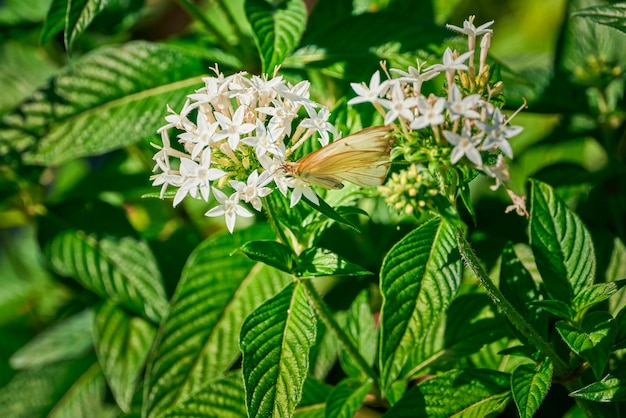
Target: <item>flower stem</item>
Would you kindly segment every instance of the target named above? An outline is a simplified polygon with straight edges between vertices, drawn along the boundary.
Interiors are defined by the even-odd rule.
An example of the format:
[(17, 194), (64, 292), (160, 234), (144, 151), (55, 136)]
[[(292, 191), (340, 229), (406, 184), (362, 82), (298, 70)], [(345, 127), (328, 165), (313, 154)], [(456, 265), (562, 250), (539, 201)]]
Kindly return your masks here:
[(562, 376), (570, 373), (569, 367), (558, 355), (549, 343), (542, 338), (504, 296), (491, 280), (466, 238), (463, 230), (457, 230), (457, 236), (458, 248), (463, 259), (468, 268), (474, 273), (490, 298), (501, 312), (519, 332), (523, 334), (533, 346), (552, 361), (556, 376)]
[(301, 281), (309, 295), (309, 299), (323, 322), (338, 338), (341, 344), (348, 354), (356, 363), (363, 374), (377, 382), (378, 377), (370, 365), (365, 360), (356, 347), (351, 339), (341, 328), (335, 319), (327, 306), (315, 288), (311, 280), (303, 279)]

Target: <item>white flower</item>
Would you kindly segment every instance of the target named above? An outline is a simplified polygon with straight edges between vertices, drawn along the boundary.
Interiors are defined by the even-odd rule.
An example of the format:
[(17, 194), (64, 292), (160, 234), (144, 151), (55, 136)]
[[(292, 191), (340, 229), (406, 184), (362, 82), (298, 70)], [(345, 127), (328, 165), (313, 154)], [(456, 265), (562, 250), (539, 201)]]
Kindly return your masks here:
[(317, 205), (319, 205), (319, 201), (318, 197), (313, 190), (309, 184), (297, 178), (289, 178), (287, 184), (292, 190), (290, 201), (290, 207), (294, 206), (301, 200), (302, 196), (306, 197), (308, 200)]
[(251, 204), (257, 211), (261, 211), (262, 205), (260, 198), (268, 195), (272, 192), (271, 188), (265, 186), (272, 180), (269, 172), (265, 171), (259, 176), (257, 170), (254, 170), (249, 176), (246, 183), (232, 179), (229, 183), (244, 201)]
[(462, 94), (459, 88), (456, 84), (453, 84), (449, 92), (449, 99), (446, 106), (450, 112), (450, 120), (453, 121), (462, 116), (468, 118), (477, 119), (481, 116), (475, 109), (482, 98), (477, 94), (470, 95), (463, 98)]
[(239, 205), (240, 200), (237, 191), (230, 196), (226, 196), (220, 189), (213, 188), (213, 194), (220, 205), (216, 206), (205, 213), (205, 216), (214, 217), (224, 215), (227, 228), (231, 234), (234, 229), (236, 218), (236, 216), (248, 217), (252, 217), (253, 215), (250, 211)]
[(463, 24), (463, 28), (450, 24), (446, 24), (446, 28), (453, 30), (466, 35), (476, 37), (487, 33), (491, 33), (494, 31), (488, 28), (494, 23), (494, 19), (481, 25), (477, 29), (473, 23), (475, 16), (469, 16), (469, 19), (464, 20)]
[(480, 154), (476, 147), (481, 142), (482, 134), (472, 136), (471, 131), (471, 126), (467, 122), (463, 127), (461, 135), (450, 131), (443, 131), (444, 136), (454, 147), (451, 154), (451, 163), (454, 164), (460, 160), (464, 155), (473, 163), (477, 166), (482, 166), (482, 159)]
[(507, 181), (510, 179), (509, 174), (508, 167), (502, 155), (498, 155), (497, 161), (495, 166), (485, 166), (481, 169), (488, 175), (496, 180), (496, 183), (489, 188), (494, 191), (496, 190)]
[(322, 146), (328, 145), (329, 141), (328, 131), (330, 131), (334, 136), (338, 135), (336, 128), (331, 123), (327, 121), (330, 115), (329, 111), (326, 107), (322, 107), (318, 113), (312, 107), (305, 105), (309, 118), (304, 119), (300, 124), (300, 126), (305, 128), (314, 129), (320, 134), (319, 141)]
[(406, 98), (404, 93), (400, 84), (397, 81), (392, 83), (391, 94), (391, 100), (381, 99), (379, 101), (382, 106), (388, 109), (384, 122), (385, 125), (389, 125), (399, 117), (411, 122), (414, 118), (413, 108), (419, 103), (415, 97)]
[(232, 150), (236, 149), (241, 139), (241, 135), (250, 133), (251, 131), (255, 129), (255, 125), (250, 123), (243, 123), (245, 110), (245, 106), (240, 106), (235, 112), (232, 119), (216, 111), (214, 114), (222, 129), (215, 134), (214, 141), (219, 141), (227, 137), (227, 142)]
[(492, 117), (492, 123), (490, 124), (476, 120), (476, 126), (485, 131), (487, 135), (487, 137), (482, 146), (482, 150), (488, 150), (497, 147), (509, 158), (513, 158), (513, 152), (507, 138), (510, 138), (520, 133), (524, 128), (520, 126), (507, 126), (507, 122), (505, 117), (501, 112), (499, 108), (495, 108)]
[(360, 103), (369, 102), (373, 103), (379, 101), (381, 96), (382, 96), (386, 93), (388, 85), (387, 81), (380, 82), (380, 72), (377, 70), (372, 76), (370, 80), (369, 87), (362, 83), (351, 83), (351, 86), (358, 95), (347, 102), (350, 105)]
[(178, 129), (185, 130), (192, 130), (195, 126), (187, 117), (188, 113), (194, 108), (190, 106), (190, 101), (191, 100), (187, 99), (183, 106), (183, 108), (179, 115), (168, 105), (166, 105), (167, 111), (171, 114), (165, 117), (165, 118), (168, 123), (157, 130), (159, 133), (163, 131), (174, 127)]
[(187, 131), (177, 136), (181, 143), (189, 143), (194, 144), (191, 153), (191, 159), (195, 159), (203, 149), (210, 146), (215, 141), (213, 136), (218, 128), (218, 122), (209, 123), (204, 112), (199, 111), (197, 119), (197, 128), (192, 131)]
[(285, 148), (284, 144), (281, 140), (281, 133), (277, 130), (267, 130), (264, 124), (259, 119), (256, 122), (255, 136), (250, 136), (242, 139), (242, 142), (247, 145), (254, 147), (258, 159), (259, 159), (268, 152), (281, 157), (285, 157)]
[(260, 106), (266, 106), (275, 98), (279, 91), (283, 89), (285, 83), (281, 75), (268, 80), (267, 80), (266, 76), (262, 78), (253, 74), (251, 81), (252, 86), (256, 89), (259, 99)]
[(285, 172), (282, 168), (284, 161), (280, 158), (273, 158), (267, 155), (259, 156), (259, 162), (266, 172), (270, 174), (271, 180), (273, 180), (280, 192), (285, 196), (287, 195), (289, 177), (285, 176)]
[(445, 99), (440, 97), (436, 97), (435, 103), (431, 105), (429, 101), (425, 100), (423, 97), (419, 97), (417, 105), (419, 110), (419, 116), (414, 119), (410, 126), (411, 129), (416, 130), (429, 126), (441, 125), (445, 120), (442, 113), (445, 105)]
[(426, 69), (426, 71), (444, 71), (463, 70), (467, 70), (468, 66), (463, 63), (469, 58), (469, 57), (473, 55), (473, 51), (466, 52), (455, 59), (452, 50), (448, 47), (444, 52), (442, 64), (436, 64), (431, 66)]
[(219, 179), (227, 173), (217, 168), (210, 168), (211, 162), (209, 148), (202, 153), (200, 164), (188, 158), (181, 158), (179, 170), (181, 183), (179, 189), (174, 197), (173, 206), (177, 206), (188, 193), (194, 198), (198, 199), (201, 195), (204, 200), (208, 201), (210, 190), (210, 182)]
[(298, 114), (286, 108), (277, 100), (272, 100), (273, 107), (260, 107), (256, 109), (258, 112), (272, 116), (269, 122), (270, 129), (280, 132), (280, 135), (291, 135), (291, 124), (293, 120)]
[(390, 69), (390, 71), (400, 75), (400, 77), (395, 80), (411, 83), (413, 84), (413, 93), (416, 94), (420, 92), (422, 83), (433, 78), (439, 74), (439, 71), (429, 71), (421, 72), (421, 65), (417, 61), (417, 67), (409, 66), (407, 72), (402, 71), (398, 69)]

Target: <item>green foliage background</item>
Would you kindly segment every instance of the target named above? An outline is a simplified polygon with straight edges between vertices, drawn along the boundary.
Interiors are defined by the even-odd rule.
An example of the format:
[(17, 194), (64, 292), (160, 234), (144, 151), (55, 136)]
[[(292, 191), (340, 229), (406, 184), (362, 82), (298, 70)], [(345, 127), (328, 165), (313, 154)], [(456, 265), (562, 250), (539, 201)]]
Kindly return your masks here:
[[(584, 416), (616, 417), (625, 414), (626, 293), (622, 288), (626, 274), (626, 158), (624, 89), (626, 5), (595, 1), (463, 1), (357, 0), (281, 1), (5, 0), (0, 3), (0, 397), (0, 417), (163, 416), (173, 417), (307, 416), (350, 417), (357, 411), (370, 416)], [(352, 227), (330, 221), (309, 251), (296, 255), (283, 248), (261, 216), (230, 236), (220, 221), (202, 216), (207, 207), (189, 199), (173, 210), (170, 202), (147, 198), (157, 128), (165, 123), (166, 103), (178, 110), (216, 62), (224, 72), (270, 73), (277, 63), (288, 80), (310, 79), (313, 98), (333, 110), (334, 123), (346, 132), (373, 124), (374, 111), (349, 109), (344, 102), (353, 94), (348, 83), (368, 80), (382, 58), (398, 69), (415, 64), (415, 58), (436, 62), (446, 46), (461, 44), (444, 23), (459, 25), (472, 13), (479, 24), (495, 18), (492, 57), (497, 74), (504, 81), (508, 111), (527, 101), (529, 107), (514, 120), (526, 130), (513, 141), (512, 189), (528, 195), (530, 220), (503, 213), (508, 204), (505, 192), (492, 193), (480, 176), (471, 185), (476, 218), (462, 212), (471, 246), (483, 262), (466, 257), (472, 250), (451, 224), (436, 218), (425, 223), (396, 213), (375, 197), (357, 203), (370, 217), (345, 215)], [(489, 289), (475, 280), (483, 265), (511, 306), (494, 305)], [(283, 221), (306, 228), (309, 213), (300, 209), (286, 213)], [(525, 334), (507, 312), (515, 311), (533, 330)]]

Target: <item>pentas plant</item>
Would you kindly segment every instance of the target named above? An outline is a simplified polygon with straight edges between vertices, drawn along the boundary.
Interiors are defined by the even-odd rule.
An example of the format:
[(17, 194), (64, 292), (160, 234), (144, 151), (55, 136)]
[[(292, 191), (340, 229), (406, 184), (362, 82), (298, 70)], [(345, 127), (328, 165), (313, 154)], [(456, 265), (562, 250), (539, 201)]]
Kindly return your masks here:
[[(370, 103), (383, 115), (385, 124), (397, 126), (398, 138), (392, 157), (406, 160), (410, 166), (392, 175), (387, 183), (379, 188), (388, 203), (408, 214), (425, 211), (445, 212), (440, 202), (453, 201), (459, 188), (465, 187), (477, 170), (494, 179), (493, 191), (504, 186), (513, 202), (506, 211), (515, 210), (518, 214), (528, 216), (524, 196), (517, 196), (507, 185), (509, 173), (505, 157), (514, 158), (509, 140), (520, 133), (523, 127), (510, 125), (511, 118), (507, 118), (496, 104), (503, 87), (501, 82), (490, 84), (490, 68), (486, 61), (492, 38), (491, 21), (475, 28), (472, 15), (461, 28), (453, 25), (446, 26), (468, 36), (468, 51), (461, 54), (448, 48), (444, 52), (442, 62), (428, 66), (418, 61), (415, 67), (411, 66), (405, 71), (393, 68), (388, 71), (384, 62), (380, 64), (388, 79), (381, 81), (380, 70), (373, 74), (368, 85), (361, 83), (351, 83), (357, 96), (349, 100), (348, 104)], [(446, 77), (446, 91), (442, 97), (431, 93), (427, 95), (422, 92), (424, 83), (437, 77)], [(476, 39), (482, 35), (479, 55), (475, 52)], [(448, 200), (438, 199), (446, 196)]]
[[(218, 204), (206, 212), (205, 216), (224, 216), (228, 230), (232, 233), (237, 217), (253, 217), (251, 209), (262, 211), (261, 199), (277, 189), (285, 196), (290, 195), (290, 207), (296, 205), (303, 196), (316, 205), (320, 201), (308, 183), (294, 177), (289, 177), (281, 167), (287, 158), (309, 138), (315, 137), (322, 146), (327, 145), (332, 137), (338, 137), (337, 129), (328, 120), (330, 114), (329, 109), (309, 99), (309, 82), (305, 80), (293, 86), (275, 73), (273, 77), (248, 76), (244, 71), (227, 77), (215, 66), (215, 76), (204, 78), (204, 87), (189, 95), (179, 114), (168, 106), (167, 124), (158, 129), (163, 145), (154, 145), (160, 150), (152, 157), (156, 163), (153, 172), (159, 172), (151, 177), (154, 186), (161, 186), (161, 199), (169, 187), (177, 189), (172, 203), (175, 207), (187, 196), (208, 202), (211, 192)], [(172, 134), (176, 138), (181, 147), (172, 146)]]

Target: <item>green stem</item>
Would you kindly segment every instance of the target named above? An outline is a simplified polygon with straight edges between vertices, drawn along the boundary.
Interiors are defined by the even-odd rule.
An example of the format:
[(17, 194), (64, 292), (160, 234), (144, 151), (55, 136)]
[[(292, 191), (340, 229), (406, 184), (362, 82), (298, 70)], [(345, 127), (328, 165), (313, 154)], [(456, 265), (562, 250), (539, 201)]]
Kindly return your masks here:
[(303, 279), (301, 281), (309, 295), (309, 299), (323, 322), (338, 338), (341, 344), (348, 354), (356, 363), (361, 372), (372, 379), (377, 382), (378, 378), (375, 372), (362, 356), (348, 335), (341, 328), (334, 318), (331, 312), (315, 288), (311, 280)]
[(516, 329), (526, 336), (529, 342), (552, 361), (556, 376), (562, 376), (570, 373), (569, 367), (558, 355), (549, 343), (542, 338), (504, 296), (491, 280), (484, 268), (468, 242), (463, 231), (457, 229), (457, 240), (460, 253), (468, 268), (473, 271), (490, 298), (498, 308)]

